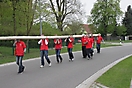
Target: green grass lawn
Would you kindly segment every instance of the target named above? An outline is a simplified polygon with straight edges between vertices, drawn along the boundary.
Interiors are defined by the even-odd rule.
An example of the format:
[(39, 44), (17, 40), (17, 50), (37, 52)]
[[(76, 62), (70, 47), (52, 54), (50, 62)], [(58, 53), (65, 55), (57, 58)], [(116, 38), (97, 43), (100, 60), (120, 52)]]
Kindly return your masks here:
[[(2, 64), (10, 62), (14, 62), (15, 60), (15, 56), (13, 55), (13, 51), (12, 47), (0, 47), (0, 64)], [(38, 57), (40, 56), (40, 52), (39, 48), (31, 48), (29, 53), (26, 52), (23, 59), (28, 59)], [(78, 43), (74, 45), (73, 51), (80, 51), (81, 49), (81, 45), (82, 44)], [(101, 47), (105, 47), (116, 46), (120, 46), (118, 45), (104, 44), (102, 44)], [(55, 54), (55, 50), (53, 49), (49, 49), (48, 53), (49, 51), (49, 55), (51, 55)], [(62, 47), (61, 53), (66, 53), (67, 52), (67, 48), (65, 46), (63, 49)]]
[(96, 80), (96, 82), (100, 83), (110, 88), (130, 88), (130, 84), (132, 76), (132, 56), (122, 61), (113, 67), (109, 70)]

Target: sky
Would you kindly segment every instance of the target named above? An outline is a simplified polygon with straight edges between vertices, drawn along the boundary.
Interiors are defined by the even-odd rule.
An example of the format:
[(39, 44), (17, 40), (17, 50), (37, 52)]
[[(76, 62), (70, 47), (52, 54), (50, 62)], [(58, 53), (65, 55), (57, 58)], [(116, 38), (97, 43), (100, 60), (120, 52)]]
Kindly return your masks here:
[[(97, 0), (81, 0), (79, 1), (83, 4), (85, 12), (86, 12), (86, 15), (90, 15), (90, 12), (93, 7), (93, 6), (96, 1)], [(120, 5), (121, 10), (124, 12), (128, 11), (127, 10), (128, 5), (131, 5), (132, 8), (132, 0), (121, 0)]]

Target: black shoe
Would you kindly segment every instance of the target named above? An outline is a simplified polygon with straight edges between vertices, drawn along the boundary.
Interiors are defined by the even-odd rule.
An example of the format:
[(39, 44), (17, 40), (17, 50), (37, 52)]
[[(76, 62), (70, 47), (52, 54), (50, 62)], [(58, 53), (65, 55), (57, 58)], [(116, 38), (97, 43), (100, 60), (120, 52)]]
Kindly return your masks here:
[(21, 72), (18, 72), (19, 75)]
[(20, 71), (19, 70), (18, 74), (22, 74), (24, 72)]
[(87, 57), (82, 57), (85, 58)]
[(26, 71), (25, 70), (25, 66), (22, 67), (22, 72)]

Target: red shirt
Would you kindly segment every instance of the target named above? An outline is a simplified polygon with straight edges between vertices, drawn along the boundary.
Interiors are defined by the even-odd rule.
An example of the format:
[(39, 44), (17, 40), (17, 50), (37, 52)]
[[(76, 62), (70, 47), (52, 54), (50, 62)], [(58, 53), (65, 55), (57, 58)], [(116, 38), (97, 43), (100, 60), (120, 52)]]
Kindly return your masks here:
[[(55, 49), (61, 49), (62, 47), (62, 40), (60, 39), (54, 39)], [(58, 40), (58, 41), (57, 42), (57, 40)]]
[(87, 44), (86, 43), (86, 48), (92, 48), (92, 44), (93, 42), (91, 38), (87, 38), (86, 40)]
[(42, 39), (40, 47), (40, 50), (48, 50), (48, 45), (47, 43), (46, 45), (46, 40), (48, 44), (49, 41), (48, 39)]
[(71, 37), (69, 38), (70, 40), (67, 47), (69, 48), (73, 48), (73, 46), (74, 38)]
[(100, 44), (103, 39), (101, 36), (98, 36), (96, 42), (98, 44)]
[(16, 46), (15, 51), (15, 55), (18, 56), (23, 56), (24, 54), (24, 50), (26, 47), (25, 43), (22, 41), (18, 41), (20, 42), (16, 42), (15, 45)]
[(86, 46), (86, 44), (84, 44), (86, 41), (86, 37), (83, 37), (81, 38), (82, 46)]
[(94, 43), (94, 37), (91, 37), (92, 43), (93, 45)]

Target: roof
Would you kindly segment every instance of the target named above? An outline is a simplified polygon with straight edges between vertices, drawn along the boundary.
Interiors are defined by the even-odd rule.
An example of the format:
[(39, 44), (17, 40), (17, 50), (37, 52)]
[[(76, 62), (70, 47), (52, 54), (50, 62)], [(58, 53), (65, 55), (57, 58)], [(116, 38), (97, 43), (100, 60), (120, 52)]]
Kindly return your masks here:
[(88, 25), (89, 24), (83, 24), (83, 28), (84, 28), (86, 32), (87, 30), (87, 33), (92, 33)]

